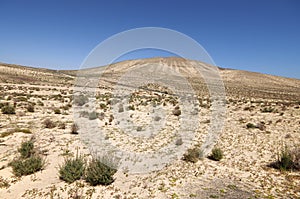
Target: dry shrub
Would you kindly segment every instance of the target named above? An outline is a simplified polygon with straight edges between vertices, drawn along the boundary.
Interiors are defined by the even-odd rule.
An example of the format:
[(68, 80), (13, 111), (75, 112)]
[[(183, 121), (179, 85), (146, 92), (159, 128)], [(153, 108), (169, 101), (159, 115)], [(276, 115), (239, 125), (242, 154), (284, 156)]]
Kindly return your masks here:
[(49, 128), (49, 129), (57, 127), (56, 126), (56, 125), (53, 121), (48, 118), (43, 121), (43, 126), (44, 124), (45, 128)]

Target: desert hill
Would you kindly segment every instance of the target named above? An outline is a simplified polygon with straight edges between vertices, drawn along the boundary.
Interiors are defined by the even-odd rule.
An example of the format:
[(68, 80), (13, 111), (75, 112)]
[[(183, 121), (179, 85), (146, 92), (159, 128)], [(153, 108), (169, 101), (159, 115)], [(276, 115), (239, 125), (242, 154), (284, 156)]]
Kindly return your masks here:
[[(226, 89), (226, 93), (228, 96), (269, 99), (286, 100), (300, 101), (300, 79), (295, 79), (275, 76), (253, 72), (238, 70), (218, 68)], [(77, 70), (54, 70), (37, 68), (8, 64), (0, 64), (0, 82), (2, 83), (29, 84), (71, 86), (78, 72)], [(102, 70), (106, 70), (105, 72), (109, 77), (111, 82), (114, 76), (116, 77), (133, 67), (140, 64), (162, 63), (170, 65), (187, 76), (188, 79), (192, 79), (195, 76), (194, 71), (189, 71), (190, 66), (193, 61), (175, 57), (171, 57), (169, 58), (152, 58), (119, 62), (105, 67), (98, 67), (82, 70), (88, 73), (95, 75), (97, 77)], [(197, 83), (201, 88), (203, 90), (207, 90), (203, 80), (201, 77)], [(205, 63), (197, 62), (200, 63), (205, 65)]]
[(3, 83), (21, 84), (42, 85), (42, 84), (47, 85), (47, 84), (52, 85), (69, 85), (71, 84), (74, 77), (74, 73), (68, 74), (68, 71), (66, 72), (54, 70), (38, 68), (9, 64), (0, 63), (0, 82)]

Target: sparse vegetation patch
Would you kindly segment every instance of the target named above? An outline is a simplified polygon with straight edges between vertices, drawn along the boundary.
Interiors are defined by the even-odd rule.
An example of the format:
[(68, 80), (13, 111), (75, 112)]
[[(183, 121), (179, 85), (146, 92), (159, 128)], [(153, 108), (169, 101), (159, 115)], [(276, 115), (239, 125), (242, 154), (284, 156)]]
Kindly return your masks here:
[(43, 159), (39, 156), (37, 155), (33, 155), (26, 159), (18, 159), (11, 162), (10, 165), (11, 165), (13, 169), (13, 173), (17, 176), (21, 176), (28, 175), (32, 174), (43, 169), (44, 163)]
[(84, 174), (85, 168), (85, 164), (86, 164), (84, 159), (83, 156), (77, 154), (75, 158), (69, 158), (65, 159), (65, 161), (61, 167), (60, 165), (59, 174), (59, 178), (64, 181), (70, 183), (80, 179)]
[(20, 176), (29, 175), (34, 173), (43, 169), (45, 163), (43, 159), (37, 152), (34, 147), (34, 141), (35, 140), (31, 139), (28, 141), (22, 142), (21, 147), (17, 150), (20, 154), (20, 156), (9, 163), (9, 166), (11, 166), (13, 170), (13, 172), (16, 176)]
[(289, 148), (286, 146), (285, 148), (281, 150), (281, 151), (278, 155), (277, 160), (269, 165), (269, 166), (282, 171), (300, 170), (300, 148), (296, 148), (293, 150)]
[(5, 114), (15, 114), (15, 108), (13, 106), (7, 105), (5, 107), (4, 105), (1, 109), (2, 113)]

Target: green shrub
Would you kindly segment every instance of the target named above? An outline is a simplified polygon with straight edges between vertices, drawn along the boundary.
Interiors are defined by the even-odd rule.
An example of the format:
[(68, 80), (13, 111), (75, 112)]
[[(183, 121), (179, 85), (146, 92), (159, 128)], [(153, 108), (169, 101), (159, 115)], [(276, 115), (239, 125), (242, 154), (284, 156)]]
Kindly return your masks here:
[(70, 183), (80, 179), (84, 174), (85, 168), (85, 161), (83, 157), (82, 156), (78, 156), (78, 153), (75, 158), (71, 159), (72, 158), (67, 158), (62, 166), (60, 166), (59, 173), (59, 178), (64, 181)]
[(11, 162), (10, 165), (12, 166), (13, 172), (16, 176), (20, 176), (32, 174), (43, 169), (44, 165), (44, 161), (41, 157), (37, 155), (33, 155), (28, 158), (24, 159), (18, 159)]
[(98, 159), (93, 159), (89, 164), (86, 170), (85, 177), (86, 182), (93, 186), (99, 185), (108, 185), (114, 182), (114, 180), (113, 176), (116, 172), (117, 170), (105, 164)]
[(61, 114), (61, 110), (59, 108), (55, 108), (57, 109), (54, 109), (54, 113), (57, 114)]
[(199, 159), (200, 155), (201, 154), (200, 149), (199, 149), (195, 147), (196, 148), (188, 149), (187, 153), (184, 154), (183, 159), (184, 160), (188, 162), (196, 163)]
[(256, 128), (256, 125), (255, 125), (251, 123), (247, 123), (246, 127), (249, 129), (250, 128)]
[(133, 110), (131, 111), (135, 110), (135, 109), (134, 105), (130, 105), (126, 108), (129, 110)]
[(212, 150), (212, 154), (209, 156), (207, 157), (212, 160), (219, 161), (223, 158), (223, 153), (221, 149), (219, 148), (215, 148)]
[(28, 140), (30, 141), (26, 141), (21, 143), (21, 147), (18, 150), (18, 151), (23, 159), (28, 158), (31, 156), (35, 153), (34, 148), (34, 143), (33, 139)]
[(15, 114), (15, 108), (13, 106), (7, 105), (5, 107), (4, 105), (1, 109), (2, 113), (5, 114)]
[(36, 151), (34, 147), (34, 139), (32, 138), (29, 140), (21, 143), (21, 147), (18, 150), (19, 154), (20, 152), (20, 157), (19, 157), (8, 164), (12, 167), (13, 172), (16, 176), (20, 176), (32, 174), (43, 169), (45, 163), (41, 156), (37, 155)]

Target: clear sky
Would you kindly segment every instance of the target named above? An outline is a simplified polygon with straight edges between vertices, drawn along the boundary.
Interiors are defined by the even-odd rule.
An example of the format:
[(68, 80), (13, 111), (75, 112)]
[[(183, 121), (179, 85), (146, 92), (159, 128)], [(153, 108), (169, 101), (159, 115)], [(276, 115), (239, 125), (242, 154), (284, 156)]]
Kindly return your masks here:
[[(115, 34), (129, 29), (148, 26), (170, 28), (186, 34), (200, 43), (208, 52), (218, 66), (259, 72), (289, 77), (300, 78), (300, 0), (209, 0), (205, 1), (197, 0), (153, 0), (149, 1), (143, 0), (109, 0), (105, 1), (49, 0), (0, 0), (0, 62), (11, 63), (56, 69), (78, 69), (81, 64), (90, 51), (102, 41)], [(125, 58), (134, 58), (158, 56), (167, 56), (164, 51), (148, 51), (132, 53)]]

